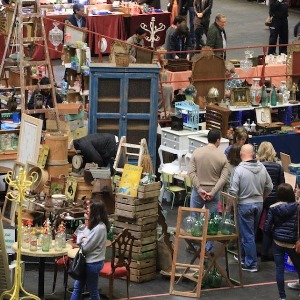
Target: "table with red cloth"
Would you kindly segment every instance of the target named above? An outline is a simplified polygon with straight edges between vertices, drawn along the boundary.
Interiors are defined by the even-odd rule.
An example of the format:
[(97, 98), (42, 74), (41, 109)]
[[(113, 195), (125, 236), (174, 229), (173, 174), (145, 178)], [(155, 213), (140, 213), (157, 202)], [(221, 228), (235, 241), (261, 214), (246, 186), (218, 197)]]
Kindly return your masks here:
[[(98, 45), (100, 36), (98, 35), (99, 34), (102, 34), (111, 38), (125, 40), (126, 36), (124, 23), (123, 19), (123, 15), (119, 14), (116, 15), (113, 14), (109, 15), (103, 15), (87, 16), (87, 24), (88, 30), (98, 34), (92, 34), (90, 32), (88, 40), (88, 44), (92, 51), (92, 53), (99, 54), (99, 49)], [(110, 53), (112, 39), (107, 39), (107, 43), (108, 45), (106, 51), (103, 53)]]
[[(270, 76), (272, 84), (275, 84), (276, 88), (280, 86), (282, 80), (286, 80), (286, 64), (279, 64), (277, 65), (265, 65), (265, 78)], [(188, 78), (192, 75), (192, 71), (171, 72), (167, 70), (166, 72), (167, 76), (167, 80), (172, 86), (174, 90), (184, 88), (188, 86), (189, 82)], [(252, 83), (252, 78), (255, 77), (261, 78), (263, 65), (259, 65), (251, 68), (248, 72), (246, 72), (239, 68), (235, 68), (237, 74), (242, 78), (246, 78), (249, 83)]]
[[(166, 27), (165, 29), (161, 31), (156, 33), (156, 34), (159, 38), (159, 40), (154, 42), (154, 47), (162, 46), (164, 44), (165, 40), (166, 31), (169, 26), (170, 26), (171, 22), (171, 14), (168, 12), (165, 12), (161, 13), (154, 13), (144, 14), (129, 16), (128, 17), (124, 16), (124, 21), (126, 32), (126, 39), (127, 39), (134, 34), (135, 34), (136, 29), (140, 26), (141, 23), (145, 23), (147, 29), (151, 29), (150, 28), (151, 17), (155, 17), (155, 25), (158, 29), (160, 27), (160, 23), (164, 24)], [(145, 40), (145, 46), (150, 46), (150, 42), (149, 42)]]

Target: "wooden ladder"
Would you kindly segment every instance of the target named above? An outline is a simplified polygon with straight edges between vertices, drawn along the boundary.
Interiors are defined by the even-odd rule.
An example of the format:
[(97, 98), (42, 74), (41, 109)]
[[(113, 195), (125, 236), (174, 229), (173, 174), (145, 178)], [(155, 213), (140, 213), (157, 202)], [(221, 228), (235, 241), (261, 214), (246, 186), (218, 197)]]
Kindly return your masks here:
[[(206, 209), (189, 208), (185, 207), (179, 207), (176, 227), (176, 231), (173, 258), (171, 275), (170, 284), (170, 289), (169, 293), (174, 295), (188, 297), (195, 297), (199, 298), (201, 290), (202, 278), (204, 263), (205, 249), (207, 233), (208, 222), (209, 216), (209, 211)], [(199, 264), (193, 264), (181, 263), (177, 262), (179, 243), (180, 239), (193, 241), (200, 246), (200, 255)], [(183, 212), (190, 214), (194, 213), (198, 215), (201, 214), (204, 218), (203, 233), (202, 237), (195, 237), (190, 234), (187, 234), (183, 229)], [(180, 279), (184, 277), (196, 283), (196, 287), (193, 291), (189, 291), (175, 290), (174, 285), (179, 283)], [(175, 282), (176, 275), (178, 274), (176, 270), (184, 268), (182, 275), (181, 273), (179, 279)], [(194, 278), (192, 274), (188, 274), (189, 270), (198, 271), (198, 279)]]
[(120, 140), (117, 152), (116, 157), (113, 168), (118, 172), (122, 173), (123, 172), (123, 168), (119, 167), (119, 163), (124, 160), (124, 164), (127, 163), (129, 158), (137, 159), (137, 166), (142, 166), (143, 155), (148, 154), (148, 148), (147, 144), (146, 139), (143, 138), (140, 143), (141, 144), (135, 144), (127, 143), (126, 141), (126, 137), (122, 136)]
[[(59, 127), (59, 117), (57, 107), (54, 77), (48, 49), (47, 40), (41, 8), (39, 0), (10, 0), (10, 6), (6, 7), (7, 19), (7, 28), (8, 32), (5, 47), (4, 53), (0, 68), (0, 81), (6, 83), (6, 88), (0, 88), (0, 92), (7, 92), (15, 90), (20, 93), (21, 101), (21, 112), (28, 114), (45, 113), (50, 108), (34, 109), (28, 109), (28, 92), (39, 89), (44, 90), (50, 89), (52, 93), (52, 97), (53, 109), (51, 109), (55, 114), (56, 120)], [(38, 79), (31, 76), (31, 67), (45, 67), (50, 83), (46, 85), (32, 84), (32, 79)], [(13, 67), (18, 70), (20, 82), (20, 86), (9, 86), (8, 81), (8, 72)], [(44, 56), (44, 60), (38, 61), (29, 59), (31, 58), (36, 43), (43, 46)]]

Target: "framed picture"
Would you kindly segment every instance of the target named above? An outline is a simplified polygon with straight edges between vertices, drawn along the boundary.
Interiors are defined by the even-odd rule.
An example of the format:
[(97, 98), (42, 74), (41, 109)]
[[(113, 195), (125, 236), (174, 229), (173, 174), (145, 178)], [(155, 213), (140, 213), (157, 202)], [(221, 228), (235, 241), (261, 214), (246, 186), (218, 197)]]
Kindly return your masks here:
[(68, 39), (67, 44), (73, 44), (79, 41), (81, 42), (85, 42), (86, 38), (86, 32), (83, 30), (79, 28), (75, 27), (71, 25), (72, 26), (65, 25), (65, 29), (64, 27), (65, 32), (65, 36), (69, 36), (69, 41)]
[(65, 195), (66, 195), (68, 200), (72, 202), (74, 201), (74, 199), (77, 187), (77, 182), (76, 178), (72, 177), (68, 177), (67, 179), (65, 191)]
[(37, 164), (39, 153), (39, 144), (40, 146), (42, 128), (43, 120), (35, 118), (26, 114), (22, 114), (22, 118), (19, 137), (18, 154), (17, 161), (25, 165), (29, 161)]
[(251, 104), (250, 97), (250, 91), (249, 87), (240, 87), (236, 88), (232, 88), (231, 91), (231, 105), (234, 106), (248, 106)]

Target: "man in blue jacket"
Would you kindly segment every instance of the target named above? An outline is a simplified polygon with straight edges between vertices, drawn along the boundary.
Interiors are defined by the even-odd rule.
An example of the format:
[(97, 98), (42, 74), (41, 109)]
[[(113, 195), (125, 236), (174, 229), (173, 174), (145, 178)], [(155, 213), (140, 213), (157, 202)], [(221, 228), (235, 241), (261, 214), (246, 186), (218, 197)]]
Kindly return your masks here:
[(64, 22), (67, 24), (71, 24), (76, 27), (82, 28), (86, 28), (86, 19), (84, 16), (84, 5), (80, 4), (74, 4), (73, 9), (73, 15), (72, 15)]
[(255, 240), (255, 236), (263, 208), (263, 201), (271, 192), (273, 188), (272, 180), (263, 164), (253, 159), (254, 155), (254, 150), (252, 144), (246, 144), (242, 146), (240, 155), (242, 162), (235, 168), (231, 182), (230, 189), (230, 194), (234, 195), (238, 197), (238, 222), (240, 235), (242, 268), (243, 270), (251, 272), (257, 272), (257, 256)]

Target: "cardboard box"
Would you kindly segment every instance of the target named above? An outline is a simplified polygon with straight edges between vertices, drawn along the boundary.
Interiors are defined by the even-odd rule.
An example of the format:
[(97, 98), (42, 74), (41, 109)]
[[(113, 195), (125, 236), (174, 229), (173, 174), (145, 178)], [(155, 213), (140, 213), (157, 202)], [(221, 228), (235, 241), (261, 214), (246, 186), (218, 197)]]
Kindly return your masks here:
[(275, 131), (280, 131), (282, 126), (285, 124), (281, 122), (272, 122), (271, 111), (271, 107), (258, 107), (260, 108), (255, 108), (256, 118), (257, 123), (257, 127), (258, 129), (262, 129), (267, 133), (271, 133)]

